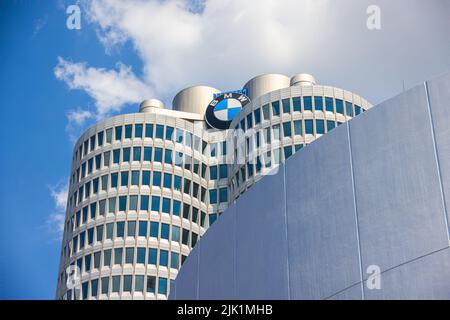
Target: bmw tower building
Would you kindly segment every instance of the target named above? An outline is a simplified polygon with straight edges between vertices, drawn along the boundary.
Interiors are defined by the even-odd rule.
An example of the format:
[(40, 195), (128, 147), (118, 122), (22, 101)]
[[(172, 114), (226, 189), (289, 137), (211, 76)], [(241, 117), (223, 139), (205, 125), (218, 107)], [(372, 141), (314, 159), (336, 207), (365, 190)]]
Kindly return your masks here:
[(280, 163), (321, 136), (371, 107), (365, 99), (349, 91), (328, 86), (317, 85), (314, 78), (306, 73), (290, 77), (277, 74), (267, 74), (253, 78), (240, 90), (224, 92), (208, 86), (195, 86), (184, 89), (174, 97), (171, 108), (166, 108), (161, 101), (154, 99), (142, 101), (138, 113), (118, 115), (101, 121), (90, 128), (80, 137), (74, 148), (58, 279), (56, 299), (168, 299), (171, 286), (190, 251), (222, 212), (263, 176), (274, 171)]

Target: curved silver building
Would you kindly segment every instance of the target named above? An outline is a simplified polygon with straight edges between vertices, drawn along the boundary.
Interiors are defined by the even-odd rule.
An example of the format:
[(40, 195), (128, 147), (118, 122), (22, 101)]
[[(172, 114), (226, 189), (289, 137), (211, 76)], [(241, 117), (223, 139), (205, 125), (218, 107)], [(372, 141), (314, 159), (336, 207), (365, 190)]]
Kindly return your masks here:
[(101, 121), (86, 131), (76, 143), (73, 156), (67, 210), (58, 279), (57, 299), (167, 299), (172, 284), (190, 251), (222, 212), (256, 181), (304, 146), (370, 107), (369, 103), (357, 95), (341, 89), (316, 85), (313, 76), (301, 74), (291, 78), (273, 73), (253, 78), (240, 90), (225, 92), (206, 86), (194, 86), (181, 91), (174, 97), (172, 109), (167, 109), (161, 101), (153, 99), (143, 101), (137, 113), (120, 115)]

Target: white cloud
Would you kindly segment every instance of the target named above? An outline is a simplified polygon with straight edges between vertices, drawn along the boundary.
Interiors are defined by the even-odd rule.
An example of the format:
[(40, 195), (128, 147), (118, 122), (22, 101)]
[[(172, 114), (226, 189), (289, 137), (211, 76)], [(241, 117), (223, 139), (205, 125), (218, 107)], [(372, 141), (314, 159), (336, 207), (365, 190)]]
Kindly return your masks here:
[(68, 184), (57, 184), (59, 185), (49, 187), (50, 195), (53, 199), (54, 203), (54, 209), (52, 213), (47, 216), (46, 223), (46, 227), (49, 234), (59, 240), (62, 236), (64, 228), (65, 215), (66, 207), (68, 192)]
[[(55, 74), (72, 88), (86, 91), (94, 100), (98, 116), (120, 111), (127, 103), (137, 103), (146, 98), (159, 98), (169, 103), (176, 92), (184, 87), (197, 84), (211, 85), (223, 90), (240, 88), (245, 81), (258, 74), (273, 72), (291, 75), (300, 72), (308, 72), (316, 76), (318, 83), (339, 86), (358, 93), (376, 103), (401, 91), (402, 80), (411, 85), (449, 69), (450, 43), (445, 41), (445, 30), (449, 28), (448, 16), (450, 7), (447, 0), (431, 0), (426, 2), (419, 0), (378, 0), (376, 4), (381, 7), (382, 31), (370, 31), (366, 28), (367, 8), (373, 0), (282, 0), (210, 0), (206, 1), (158, 0), (149, 1), (139, 0), (120, 1), (112, 0), (82, 1), (88, 21), (96, 28), (99, 39), (107, 51), (118, 49), (129, 40), (143, 64), (142, 77), (137, 77), (130, 68), (120, 63), (113, 70), (91, 67), (84, 63), (73, 63), (60, 58)], [(435, 50), (423, 50), (424, 46)]]
[[(108, 70), (101, 68), (94, 68), (90, 67), (85, 63), (74, 63), (59, 57), (57, 65), (54, 70), (56, 78), (63, 81), (68, 85), (70, 89), (79, 89), (83, 90), (94, 99), (97, 113), (100, 116), (106, 115), (112, 112), (120, 111), (123, 106), (127, 104), (140, 102), (151, 93), (149, 87), (135, 76), (130, 68), (121, 63), (117, 63), (117, 70)], [(86, 119), (87, 114), (83, 114), (81, 118), (74, 115), (71, 120)]]

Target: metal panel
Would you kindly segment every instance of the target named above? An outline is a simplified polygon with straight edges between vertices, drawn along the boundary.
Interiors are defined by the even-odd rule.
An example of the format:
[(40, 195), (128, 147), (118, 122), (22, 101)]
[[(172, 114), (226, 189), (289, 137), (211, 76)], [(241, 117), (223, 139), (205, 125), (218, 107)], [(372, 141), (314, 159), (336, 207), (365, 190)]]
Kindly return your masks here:
[(236, 218), (236, 206), (234, 205), (221, 215), (216, 223), (211, 228), (211, 232), (207, 232), (201, 240), (199, 276), (199, 299), (231, 299), (235, 298), (235, 264)]
[(442, 248), (448, 245), (437, 170), (433, 147), (433, 143), (424, 87), (419, 86), (376, 107), (359, 116), (357, 120), (350, 122), (350, 131), (357, 205), (363, 266), (363, 271), (370, 265), (378, 265), (383, 271)]
[(280, 165), (277, 175), (269, 175), (264, 177), (263, 182), (257, 183), (242, 196), (237, 203), (237, 239), (236, 268), (240, 272), (236, 273), (237, 299), (288, 299), (288, 259), (286, 229), (285, 210), (284, 166)]
[[(201, 247), (201, 241), (199, 241), (189, 255), (183, 264), (177, 276), (177, 279), (175, 283), (176, 299), (186, 300), (198, 299), (198, 292), (199, 270), (199, 254)], [(170, 293), (169, 299), (175, 299)]]
[(353, 285), (361, 280), (358, 245), (357, 230), (354, 207), (347, 125), (344, 124), (316, 141), (293, 156), (286, 164), (286, 184), (289, 257), (291, 299), (323, 299), (343, 289)]

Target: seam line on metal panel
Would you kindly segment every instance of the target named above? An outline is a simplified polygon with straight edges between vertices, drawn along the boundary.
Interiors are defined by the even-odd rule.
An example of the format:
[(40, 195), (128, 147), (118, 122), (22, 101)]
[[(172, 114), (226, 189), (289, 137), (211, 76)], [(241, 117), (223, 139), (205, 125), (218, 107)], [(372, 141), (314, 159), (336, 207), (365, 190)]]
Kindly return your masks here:
[(199, 293), (200, 275), (199, 271), (200, 267), (200, 261), (201, 247), (201, 243), (199, 242), (198, 254), (197, 261), (198, 261), (197, 266), (197, 281), (196, 296), (196, 300), (199, 300)]
[(358, 251), (358, 256), (360, 272), (361, 290), (362, 300), (366, 299), (365, 298), (364, 289), (364, 283), (363, 270), (362, 261), (361, 246), (359, 226), (359, 221), (357, 212), (357, 208), (356, 191), (354, 175), (353, 160), (352, 144), (350, 132), (350, 125), (347, 121), (346, 125), (347, 127), (347, 132), (349, 148), (350, 165), (351, 173), (352, 188), (353, 196), (354, 214), (356, 227), (356, 231)]
[(441, 173), (441, 168), (438, 153), (437, 143), (435, 137), (435, 131), (433, 123), (433, 117), (432, 113), (428, 87), (428, 83), (426, 82), (424, 83), (426, 98), (427, 106), (430, 124), (433, 143), (434, 153), (438, 174), (439, 184), (441, 195), (442, 204), (444, 212), (444, 221), (445, 221), (448, 244), (450, 247), (450, 228), (448, 218), (448, 213), (446, 205), (444, 192)]
[(237, 262), (236, 258), (237, 254), (237, 219), (238, 209), (236, 205), (235, 204), (234, 217), (234, 243), (233, 262), (233, 291), (234, 299), (237, 299)]
[(283, 167), (283, 181), (284, 205), (285, 227), (286, 249), (287, 247), (287, 256), (286, 260), (287, 264), (287, 288), (288, 300), (292, 299), (291, 298), (290, 274), (290, 270), (289, 255), (290, 255), (289, 250), (288, 226), (287, 205), (287, 201), (286, 174), (286, 161)]

